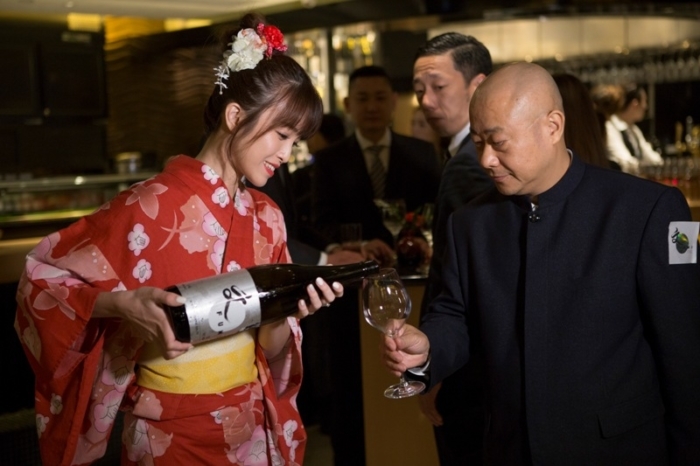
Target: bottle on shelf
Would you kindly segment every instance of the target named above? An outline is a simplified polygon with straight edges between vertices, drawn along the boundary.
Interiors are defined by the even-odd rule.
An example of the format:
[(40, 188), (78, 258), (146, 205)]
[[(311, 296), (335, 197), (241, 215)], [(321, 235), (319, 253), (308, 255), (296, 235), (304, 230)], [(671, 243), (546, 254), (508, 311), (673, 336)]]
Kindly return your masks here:
[(351, 286), (379, 270), (379, 265), (372, 260), (358, 263), (334, 266), (319, 266), (292, 264), (267, 264), (218, 275), (168, 287), (167, 291), (174, 292), (185, 298), (186, 302), (180, 306), (163, 306), (172, 324), (176, 338), (184, 342), (198, 343), (234, 334), (247, 329), (261, 326), (294, 314), (298, 311), (298, 301), (308, 296), (306, 287), (320, 277), (329, 283), (339, 282), (345, 287)]

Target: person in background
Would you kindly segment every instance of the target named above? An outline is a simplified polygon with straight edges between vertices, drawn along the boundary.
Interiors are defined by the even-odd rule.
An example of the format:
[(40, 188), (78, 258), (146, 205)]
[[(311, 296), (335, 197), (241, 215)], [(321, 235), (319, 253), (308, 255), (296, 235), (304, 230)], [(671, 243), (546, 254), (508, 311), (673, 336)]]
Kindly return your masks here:
[(304, 235), (311, 233), (309, 241), (318, 247), (324, 246), (315, 239), (317, 233), (312, 223), (312, 185), (314, 154), (323, 149), (339, 141), (345, 137), (345, 127), (342, 117), (326, 112), (323, 116), (319, 130), (306, 140), (308, 151), (310, 155), (309, 164), (299, 167), (291, 173), (296, 208), (300, 225), (302, 226)]
[(241, 465), (262, 461), (268, 464), (298, 464), (303, 462), (306, 436), (295, 402), (301, 380), (301, 336), (298, 321), (342, 295), (341, 284), (331, 286), (319, 279), (308, 287), (308, 300), (300, 300), (296, 316), (198, 345), (177, 341), (162, 305), (179, 306), (183, 301), (178, 294), (164, 291), (169, 286), (261, 264), (289, 262), (285, 228), (280, 210), (268, 196), (244, 186), (243, 179), (262, 187), (289, 158), (294, 144), (314, 133), (321, 120), (322, 102), (306, 72), (290, 57), (284, 55), (283, 33), (255, 13), (242, 17), (239, 28), (223, 35), (223, 58), (216, 70), (216, 83), (203, 112), (207, 137), (197, 157), (179, 156), (170, 159), (163, 172), (120, 193), (94, 213), (43, 239), (28, 256), (17, 294), (16, 329), (36, 376), (35, 409), (43, 464), (89, 464), (103, 456), (118, 409), (125, 409), (122, 464), (170, 465), (174, 464)]
[[(492, 70), (492, 62), (488, 49), (474, 37), (449, 32), (429, 40), (417, 53), (414, 63), (413, 86), (420, 105), (430, 125), (444, 138), (450, 138), (436, 204), (433, 227), (433, 254), (424, 296), (421, 306), (421, 314), (424, 319), (429, 303), (441, 292), (443, 259), (447, 236), (447, 220), (454, 210), (467, 203), (492, 186), (491, 180), (479, 164), (476, 149), (470, 135), (469, 103), (475, 90)], [(433, 425), (441, 466), (479, 465), (482, 461), (482, 433), (484, 424), (482, 366), (476, 355), (469, 363), (419, 397), (421, 410)]]
[(699, 222), (693, 222), (685, 199), (679, 189), (585, 163), (566, 148), (563, 137), (565, 120), (561, 98), (551, 75), (537, 64), (517, 63), (496, 70), (475, 90), (470, 107), (472, 136), (479, 151), (481, 163), (493, 179), (496, 187), (453, 214), (449, 223), (443, 293), (434, 301), (418, 329), (407, 324), (399, 339), (384, 338), (383, 360), (393, 374), (422, 378), (431, 386), (469, 360), (475, 343), (485, 356), (487, 427), (484, 432), (486, 464), (514, 466), (540, 464), (592, 465), (695, 465), (700, 463), (700, 265), (697, 261)]
[(605, 141), (602, 134), (601, 125), (588, 89), (576, 76), (565, 73), (552, 75), (562, 97), (564, 113), (567, 121), (565, 128), (564, 137), (567, 147), (585, 162), (606, 168), (612, 168), (606, 154)]
[[(362, 247), (363, 253), (386, 265), (394, 265), (393, 236), (383, 223), (381, 214), (373, 199), (404, 199), (409, 212), (426, 203), (434, 202), (439, 182), (439, 168), (432, 144), (410, 137), (397, 134), (390, 129), (397, 98), (385, 69), (374, 66), (357, 68), (350, 76), (348, 94), (344, 104), (356, 127), (355, 133), (315, 154), (313, 199), (315, 225), (337, 243), (343, 242), (340, 234), (344, 224), (360, 224), (362, 240), (366, 241)], [(335, 465), (361, 466), (365, 464), (360, 335), (359, 303), (356, 293), (349, 293), (334, 306), (339, 312), (330, 313), (332, 344), (329, 348), (333, 385), (333, 414), (331, 434)]]
[(447, 161), (443, 160), (444, 154), (442, 143), (442, 139), (438, 133), (431, 127), (427, 120), (423, 111), (420, 107), (415, 107), (411, 121), (411, 136), (433, 144), (438, 159), (441, 166)]
[(618, 105), (618, 110), (606, 121), (606, 139), (609, 159), (619, 165), (624, 172), (635, 174), (640, 174), (640, 164), (657, 165), (663, 164), (663, 160), (660, 154), (654, 150), (636, 124), (644, 119), (647, 109), (647, 94), (643, 88), (635, 84), (622, 85), (622, 99)]
[(388, 75), (383, 68), (376, 66), (365, 66), (355, 70), (350, 74), (348, 94), (344, 101), (345, 109), (356, 126), (355, 132), (332, 146), (315, 153), (314, 171), (313, 206), (314, 224), (339, 242), (338, 230), (341, 224), (361, 223), (363, 239), (367, 240), (366, 249), (382, 262), (392, 263), (394, 238), (383, 223), (381, 214), (373, 199), (401, 199), (405, 201), (407, 211), (413, 211), (425, 203), (434, 202), (440, 177), (440, 170), (431, 144), (412, 137), (400, 135), (390, 129), (397, 98)]

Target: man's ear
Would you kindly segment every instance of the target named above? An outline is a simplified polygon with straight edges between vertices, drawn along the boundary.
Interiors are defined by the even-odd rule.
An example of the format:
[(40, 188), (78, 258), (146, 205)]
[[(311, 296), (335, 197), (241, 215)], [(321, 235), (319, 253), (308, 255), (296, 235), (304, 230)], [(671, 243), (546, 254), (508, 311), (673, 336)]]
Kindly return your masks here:
[(239, 104), (235, 102), (231, 102), (226, 106), (225, 113), (225, 122), (227, 127), (229, 131), (233, 131), (234, 128), (239, 124), (241, 119), (243, 115), (243, 111)]
[(349, 115), (350, 109), (350, 102), (349, 97), (346, 96), (343, 100), (343, 102), (345, 113), (348, 113)]
[(563, 112), (559, 110), (551, 110), (547, 116), (547, 126), (548, 136), (552, 137), (552, 142), (558, 141), (564, 137), (565, 117)]
[(468, 87), (472, 89), (472, 93), (486, 78), (486, 75), (482, 73), (477, 74), (479, 75), (474, 76), (470, 82)]

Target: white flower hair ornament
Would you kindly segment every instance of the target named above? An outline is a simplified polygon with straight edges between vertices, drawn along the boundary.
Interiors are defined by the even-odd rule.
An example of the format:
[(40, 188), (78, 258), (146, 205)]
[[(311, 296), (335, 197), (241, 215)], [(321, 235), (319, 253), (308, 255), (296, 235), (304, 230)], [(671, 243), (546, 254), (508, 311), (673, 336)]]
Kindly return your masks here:
[(214, 68), (216, 79), (215, 85), (220, 87), (218, 92), (222, 95), (223, 89), (228, 87), (223, 81), (228, 79), (230, 73), (248, 69), (254, 69), (263, 58), (270, 58), (275, 50), (282, 52), (287, 50), (282, 33), (277, 27), (260, 23), (255, 29), (249, 28), (243, 29), (236, 35), (232, 37), (233, 41), (228, 45), (232, 48), (224, 52), (223, 59), (218, 67)]

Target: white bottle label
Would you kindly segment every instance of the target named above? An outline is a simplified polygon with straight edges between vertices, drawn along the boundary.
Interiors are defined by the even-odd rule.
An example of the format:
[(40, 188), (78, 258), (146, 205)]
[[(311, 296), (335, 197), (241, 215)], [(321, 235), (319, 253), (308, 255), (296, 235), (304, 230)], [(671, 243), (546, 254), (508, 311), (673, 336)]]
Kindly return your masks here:
[(178, 285), (179, 292), (186, 300), (185, 305), (189, 322), (190, 334), (190, 342), (195, 343), (219, 337), (225, 334), (233, 334), (254, 327), (259, 327), (261, 320), (261, 313), (259, 297), (255, 284), (251, 276), (245, 269), (184, 284)]

